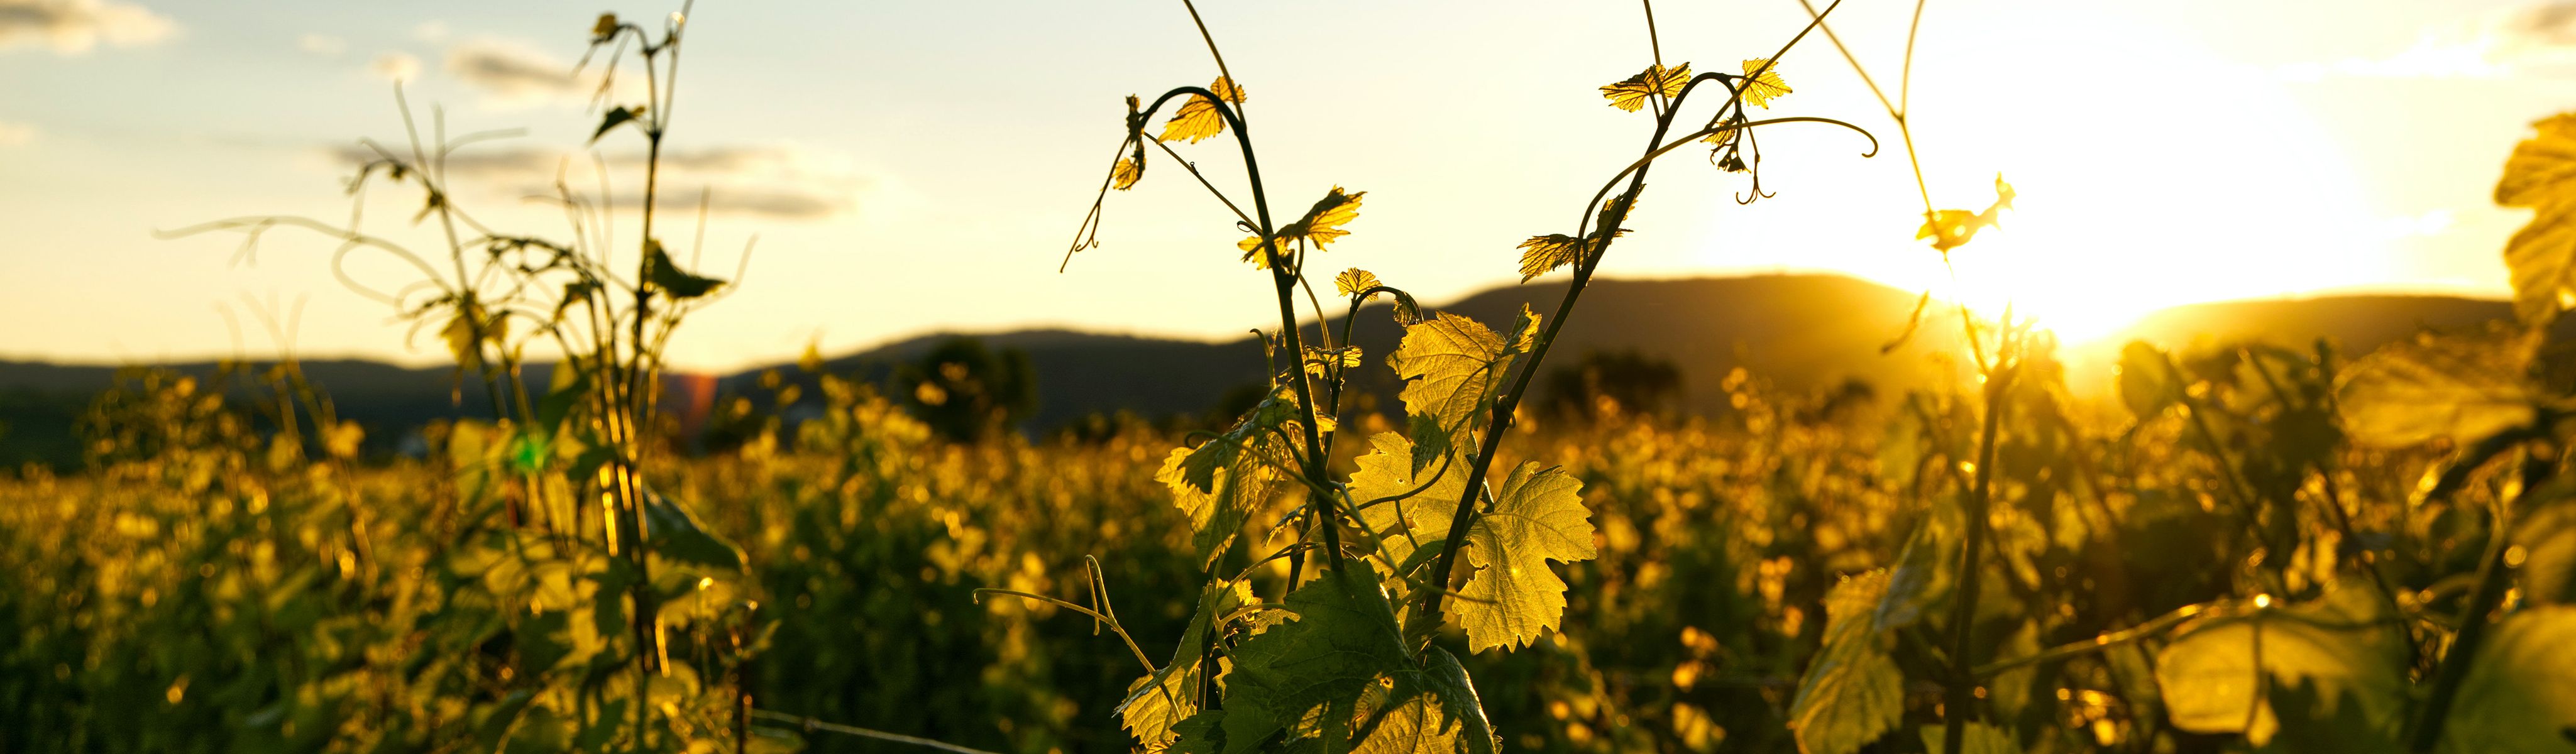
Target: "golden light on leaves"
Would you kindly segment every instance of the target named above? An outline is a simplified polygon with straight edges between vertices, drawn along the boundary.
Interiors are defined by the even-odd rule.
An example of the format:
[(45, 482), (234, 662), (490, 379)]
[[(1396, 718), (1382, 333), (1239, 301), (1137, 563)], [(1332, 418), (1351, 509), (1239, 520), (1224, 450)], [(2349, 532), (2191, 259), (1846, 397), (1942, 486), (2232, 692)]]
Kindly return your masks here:
[(1981, 229), (1998, 225), (2001, 211), (2010, 209), (2016, 194), (2011, 185), (1998, 176), (1995, 182), (1997, 197), (1994, 203), (1981, 212), (1954, 209), (1936, 210), (1918, 231), (1916, 239), (1932, 239), (1932, 247), (1944, 254), (1969, 242)]
[(1113, 189), (1121, 190), (1129, 190), (1140, 181), (1143, 174), (1143, 157), (1141, 150), (1133, 157), (1122, 159), (1112, 168)]
[[(1383, 284), (1372, 272), (1353, 267), (1339, 274), (1335, 279), (1335, 289), (1341, 295), (1350, 296)], [(1376, 294), (1370, 294), (1373, 299)]]
[(2563, 113), (2534, 123), (2537, 135), (2518, 144), (2509, 157), (2493, 195), (2497, 204), (2507, 207), (2529, 207), (2536, 211), (2531, 221), (2511, 237), (2505, 249), (2517, 316), (2529, 325), (2544, 326), (2555, 319), (2569, 297), (2576, 297), (2576, 113)]
[[(1158, 139), (1165, 142), (1185, 139), (1193, 143), (1219, 134), (1225, 129), (1225, 121), (1215, 102), (1204, 95), (1194, 95), (1181, 106), (1167, 123)], [(1243, 103), (1247, 97), (1243, 89), (1222, 75), (1208, 86), (1208, 90), (1232, 103)]]
[(1678, 95), (1691, 76), (1688, 62), (1669, 70), (1661, 65), (1651, 65), (1645, 70), (1622, 81), (1600, 87), (1600, 91), (1612, 106), (1628, 112), (1639, 112), (1653, 96), (1659, 95), (1668, 98)]
[[(1284, 254), (1289, 243), (1299, 240), (1305, 240), (1320, 248), (1350, 232), (1340, 226), (1356, 219), (1364, 192), (1347, 192), (1337, 185), (1298, 220), (1280, 227), (1274, 235)], [(1266, 268), (1267, 261), (1262, 254), (1263, 237), (1255, 235), (1238, 242), (1238, 248), (1244, 252), (1243, 260), (1254, 262), (1256, 266)]]
[(1581, 481), (1562, 469), (1524, 462), (1496, 490), (1494, 507), (1471, 525), (1464, 556), (1475, 569), (1459, 592), (1465, 597), (1454, 603), (1456, 620), (1466, 631), (1471, 652), (1494, 648), (1512, 649), (1525, 645), (1558, 626), (1565, 606), (1565, 584), (1548, 565), (1548, 560), (1572, 563), (1597, 556), (1589, 510), (1581, 504)]
[(1741, 97), (1744, 104), (1768, 108), (1769, 101), (1793, 92), (1769, 59), (1757, 58), (1743, 61), (1743, 69), (1747, 78), (1741, 85)]
[(1520, 268), (1523, 283), (1577, 261), (1585, 248), (1582, 240), (1563, 234), (1550, 234), (1543, 236), (1535, 236), (1519, 244), (1517, 248), (1523, 250)]

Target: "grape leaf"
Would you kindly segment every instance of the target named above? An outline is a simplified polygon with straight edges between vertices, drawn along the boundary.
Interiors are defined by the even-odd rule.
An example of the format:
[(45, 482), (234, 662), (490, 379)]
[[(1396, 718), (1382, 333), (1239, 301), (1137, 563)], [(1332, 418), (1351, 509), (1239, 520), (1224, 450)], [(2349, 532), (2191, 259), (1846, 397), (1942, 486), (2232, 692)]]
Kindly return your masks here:
[[(1523, 283), (1554, 270), (1580, 261), (1586, 253), (1603, 245), (1606, 239), (1625, 235), (1628, 229), (1609, 230), (1614, 226), (1612, 214), (1622, 197), (1614, 197), (1605, 203), (1596, 216), (1595, 229), (1583, 239), (1563, 234), (1534, 236), (1515, 247), (1523, 250), (1520, 267)], [(1631, 197), (1628, 213), (1633, 214), (1636, 201)]]
[(1399, 395), (1409, 416), (1429, 419), (1442, 428), (1466, 428), (1470, 416), (1487, 409), (1512, 360), (1527, 347), (1536, 334), (1537, 316), (1524, 305), (1511, 342), (1467, 317), (1443, 313), (1421, 323), (1408, 326), (1398, 348), (1386, 361), (1404, 383)]
[(1828, 620), (1823, 644), (1805, 673), (1791, 707), (1789, 725), (1803, 754), (1850, 754), (1894, 729), (1903, 715), (1902, 674), (1887, 653), (1888, 635), (1878, 629), (1874, 616), (1888, 586), (1888, 573), (1882, 569), (1846, 578), (1828, 593), (1825, 604)]
[(1370, 712), (1371, 721), (1361, 729), (1359, 746), (1353, 752), (1382, 752), (1388, 754), (1492, 754), (1500, 745), (1482, 711), (1481, 702), (1461, 663), (1446, 650), (1435, 646), (1425, 652), (1423, 669), (1398, 671), (1390, 677), (1385, 701)]
[(2322, 596), (2302, 604), (2203, 618), (2179, 629), (2172, 642), (2157, 653), (2155, 674), (2174, 726), (2199, 733), (2243, 733), (2256, 747), (2268, 743), (2281, 724), (2272, 708), (2257, 696), (2264, 684), (2311, 685), (2320, 698), (2343, 699), (2363, 707), (2364, 718), (2393, 725), (2401, 718), (2407, 691), (2406, 667), (2410, 658), (2396, 618), (2389, 614), (2384, 599), (2365, 588), (2330, 588)]
[[(1962, 745), (1963, 754), (2019, 754), (2022, 750), (2011, 734), (1993, 725), (1979, 722), (1966, 723)], [(1938, 725), (1925, 725), (1919, 731), (1929, 754), (1943, 754), (1946, 737), (1946, 727)]]
[(1116, 709), (1123, 724), (1143, 747), (1167, 746), (1174, 737), (1173, 727), (1197, 712), (1195, 691), (1201, 682), (1202, 658), (1217, 620), (1245, 605), (1256, 603), (1246, 583), (1220, 580), (1206, 586), (1195, 611), (1167, 665), (1131, 683), (1128, 695)]
[[(1353, 267), (1339, 274), (1335, 279), (1335, 288), (1338, 293), (1345, 296), (1352, 296), (1369, 289), (1383, 285), (1372, 272)], [(1369, 297), (1374, 298), (1377, 294), (1372, 293)]]
[(1175, 504), (1190, 517), (1194, 532), (1193, 543), (1204, 568), (1212, 562), (1239, 531), (1249, 511), (1274, 497), (1288, 480), (1273, 463), (1285, 463), (1288, 456), (1280, 431), (1293, 423), (1297, 409), (1293, 399), (1276, 391), (1241, 418), (1231, 430), (1194, 448), (1175, 448), (1155, 476), (1173, 492)]
[[(1404, 563), (1411, 559), (1418, 548), (1445, 540), (1458, 503), (1464, 495), (1470, 467), (1454, 452), (1445, 465), (1436, 461), (1426, 468), (1413, 465), (1415, 444), (1402, 435), (1388, 431), (1369, 438), (1373, 451), (1357, 459), (1348, 487), (1354, 505), (1364, 506), (1357, 512), (1362, 522), (1379, 537), (1389, 562)], [(1417, 490), (1422, 491), (1396, 501), (1371, 502)]]
[(1129, 190), (1141, 180), (1145, 169), (1145, 155), (1140, 142), (1131, 156), (1122, 159), (1113, 167), (1112, 178), (1113, 188), (1120, 190)]
[(723, 280), (701, 276), (683, 270), (676, 265), (658, 240), (648, 240), (645, 245), (645, 280), (651, 286), (676, 299), (691, 299), (707, 295), (723, 284)]
[[(1273, 235), (1283, 256), (1292, 242), (1303, 239), (1320, 248), (1350, 232), (1340, 226), (1356, 219), (1364, 192), (1346, 193), (1342, 187), (1336, 185), (1300, 219), (1282, 226)], [(1257, 267), (1266, 268), (1269, 260), (1262, 254), (1263, 236), (1255, 235), (1237, 243), (1245, 261), (1254, 262)]]
[(1547, 561), (1575, 562), (1595, 558), (1594, 530), (1580, 496), (1581, 481), (1560, 468), (1524, 463), (1497, 490), (1492, 508), (1474, 521), (1467, 535), (1464, 555), (1475, 570), (1462, 587), (1452, 614), (1466, 631), (1471, 652), (1497, 647), (1514, 649), (1557, 627), (1563, 614), (1565, 584), (1550, 568)]
[(1793, 92), (1778, 72), (1778, 68), (1768, 58), (1744, 59), (1742, 66), (1747, 78), (1740, 85), (1743, 104), (1767, 108), (1770, 101)]
[(1935, 508), (1917, 521), (1915, 530), (1899, 553), (1895, 565), (1889, 570), (1882, 596), (1871, 618), (1879, 631), (1890, 631), (1913, 625), (1954, 588), (1952, 571), (1957, 560), (1962, 515), (1955, 505), (1935, 501)]
[(728, 571), (741, 571), (744, 565), (744, 555), (738, 547), (710, 531), (688, 510), (648, 487), (644, 491), (645, 536), (650, 552), (668, 559)]
[(2445, 435), (2463, 446), (2534, 421), (2539, 395), (2527, 376), (2542, 330), (2520, 332), (2493, 330), (2482, 334), (2439, 337), (2423, 334), (2412, 340), (2389, 344), (2352, 364), (2341, 373), (2336, 395), (2345, 430), (2357, 443), (2382, 447), (2408, 446)]
[(2533, 219), (2509, 239), (2504, 254), (2514, 292), (2515, 313), (2526, 325), (2545, 327), (2576, 298), (2576, 113), (2564, 113), (2533, 123), (2537, 135), (2518, 144), (2508, 158), (2493, 195), (2500, 206), (2535, 209)]
[(1612, 106), (1628, 112), (1639, 112), (1649, 101), (1650, 97), (1658, 95), (1668, 98), (1678, 95), (1691, 77), (1688, 62), (1669, 70), (1660, 64), (1652, 65), (1639, 73), (1621, 81), (1598, 88)]
[(1997, 197), (1994, 203), (1981, 212), (1951, 209), (1930, 212), (1926, 222), (1918, 231), (1917, 239), (1933, 239), (1932, 246), (1944, 254), (1969, 242), (1981, 229), (1999, 225), (2000, 212), (2011, 208), (2018, 193), (1998, 175), (1995, 182)]
[[(1328, 571), (1289, 594), (1285, 606), (1297, 617), (1244, 640), (1232, 653), (1233, 670), (1225, 676), (1223, 736), (1228, 754), (1257, 749), (1265, 740), (1299, 722), (1321, 706), (1354, 704), (1381, 677), (1410, 669), (1409, 654), (1403, 644), (1378, 574), (1366, 562), (1354, 562), (1350, 569)], [(1347, 743), (1326, 741), (1330, 750), (1348, 750)]]
[(2564, 752), (2576, 748), (2564, 732), (2576, 728), (2576, 650), (2576, 607), (2554, 605), (2522, 610), (2504, 618), (2479, 648), (2464, 679), (2444, 730), (2443, 751), (2465, 754), (2471, 752)]
[(2120, 395), (2124, 404), (2139, 421), (2145, 421), (2157, 415), (2164, 409), (2182, 400), (2184, 382), (2165, 353), (2146, 341), (2135, 339), (2124, 346), (2118, 363)]
[[(1164, 130), (1157, 138), (1163, 142), (1185, 139), (1193, 143), (1205, 138), (1216, 136), (1224, 130), (1226, 123), (1215, 102), (1204, 95), (1193, 94), (1166, 123)], [(1244, 90), (1221, 75), (1209, 85), (1208, 90), (1229, 102), (1238, 104), (1244, 102), (1246, 97)]]

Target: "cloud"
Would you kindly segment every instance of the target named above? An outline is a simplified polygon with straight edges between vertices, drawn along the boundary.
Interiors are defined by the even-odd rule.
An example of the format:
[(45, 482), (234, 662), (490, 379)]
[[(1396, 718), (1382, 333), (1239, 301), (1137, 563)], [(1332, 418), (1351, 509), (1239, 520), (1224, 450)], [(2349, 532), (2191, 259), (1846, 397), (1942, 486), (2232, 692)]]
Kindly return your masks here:
[(442, 41), (446, 38), (449, 32), (449, 27), (445, 22), (433, 20), (419, 24), (413, 28), (412, 36), (419, 41), (435, 43)]
[[(712, 148), (665, 150), (661, 159), (663, 189), (656, 208), (666, 212), (696, 213), (703, 188), (710, 214), (755, 216), (792, 221), (821, 220), (856, 212), (860, 198), (878, 183), (833, 156), (790, 146), (729, 146)], [(602, 153), (596, 166), (589, 154), (526, 146), (466, 148), (447, 157), (445, 165), (451, 182), (493, 188), (497, 197), (555, 196), (558, 174), (568, 183), (585, 190), (597, 185), (594, 167), (605, 167), (614, 181), (639, 177), (645, 158), (640, 152)], [(378, 158), (376, 152), (361, 144), (330, 149), (331, 161), (346, 168)], [(622, 189), (610, 191), (608, 205), (621, 209), (641, 208), (641, 193)]]
[(0, 148), (24, 146), (33, 142), (38, 135), (37, 129), (30, 125), (0, 121)]
[(64, 54), (85, 53), (102, 41), (120, 47), (148, 44), (166, 39), (178, 31), (175, 21), (137, 5), (109, 0), (0, 0), (0, 50), (42, 44)]
[[(448, 74), (484, 94), (484, 105), (503, 109), (549, 103), (588, 104), (598, 92), (604, 68), (596, 63), (578, 71), (574, 64), (538, 51), (535, 46), (518, 41), (480, 38), (457, 43), (448, 50), (443, 67)], [(644, 99), (641, 76), (619, 76), (610, 98), (611, 102), (632, 102)]]
[(405, 82), (416, 79), (421, 67), (421, 61), (416, 57), (407, 53), (395, 51), (380, 54), (369, 64), (369, 70), (376, 74), (397, 82)]
[(312, 54), (328, 57), (335, 57), (344, 53), (347, 48), (346, 40), (330, 35), (308, 33), (300, 36), (298, 40), (299, 49)]

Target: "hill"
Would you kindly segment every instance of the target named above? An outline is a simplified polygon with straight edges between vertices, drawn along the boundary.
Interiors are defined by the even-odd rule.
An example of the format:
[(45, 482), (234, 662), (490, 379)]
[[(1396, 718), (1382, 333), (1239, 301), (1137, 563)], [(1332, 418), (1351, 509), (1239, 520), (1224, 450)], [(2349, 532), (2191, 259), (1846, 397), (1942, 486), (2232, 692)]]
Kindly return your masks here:
[[(1592, 352), (1627, 351), (1672, 363), (1681, 375), (1679, 409), (1704, 414), (1726, 406), (1720, 379), (1738, 366), (1788, 389), (1817, 390), (1856, 380), (1887, 394), (1945, 379), (1940, 354), (1957, 349), (1956, 328), (1937, 310), (1904, 349), (1882, 356), (1880, 346), (1903, 328), (1917, 294), (1836, 275), (1767, 275), (1663, 280), (1600, 280), (1587, 290), (1550, 363), (1561, 368)], [(1262, 346), (1251, 337), (1211, 342), (1036, 329), (974, 335), (989, 347), (1026, 352), (1037, 378), (1037, 408), (1026, 427), (1043, 433), (1090, 414), (1128, 411), (1148, 418), (1203, 414), (1231, 397), (1258, 390), (1263, 381)], [(2080, 388), (2102, 384), (2121, 343), (2136, 337), (2176, 347), (2200, 338), (2269, 340), (2302, 347), (2323, 336), (2356, 355), (2424, 328), (2456, 328), (2511, 315), (2505, 302), (2444, 296), (2347, 295), (2187, 305), (2156, 312), (2110, 337), (2066, 349), (2071, 379)], [(476, 381), (457, 385), (449, 368), (409, 369), (365, 360), (305, 361), (304, 372), (333, 397), (343, 417), (362, 423), (377, 442), (387, 442), (434, 418), (483, 415), (487, 399)], [(66, 464), (78, 458), (73, 419), (91, 396), (110, 385), (115, 367), (0, 361), (0, 466), (34, 460)], [(1432, 308), (1502, 328), (1526, 305), (1550, 316), (1567, 283), (1558, 281), (1489, 290)], [(938, 332), (827, 360), (827, 369), (877, 381), (956, 334)], [(670, 407), (701, 412), (715, 396), (753, 394), (762, 368), (724, 376), (686, 375), (671, 379)], [(1362, 309), (1352, 339), (1373, 359), (1393, 351), (1402, 335), (1382, 301)], [(1353, 378), (1353, 387), (1391, 410), (1394, 375), (1375, 362)], [(213, 374), (216, 363), (169, 364), (191, 374)], [(544, 385), (549, 366), (533, 365), (528, 381)], [(1338, 316), (1326, 323), (1337, 336), (1345, 325)], [(799, 372), (784, 362), (776, 367), (793, 379)], [(1318, 329), (1308, 322), (1304, 336), (1313, 343)]]

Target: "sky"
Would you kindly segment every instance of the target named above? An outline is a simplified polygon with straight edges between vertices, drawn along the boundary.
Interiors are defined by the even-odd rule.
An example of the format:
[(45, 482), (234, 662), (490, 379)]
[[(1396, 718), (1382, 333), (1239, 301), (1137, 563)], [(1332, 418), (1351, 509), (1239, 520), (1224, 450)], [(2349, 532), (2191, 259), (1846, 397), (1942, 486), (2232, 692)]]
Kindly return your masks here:
[[(2019, 195), (2000, 226), (1956, 254), (1954, 271), (1913, 235), (1924, 209), (1894, 123), (1832, 44), (1810, 36), (1777, 64), (1793, 92), (1756, 115), (1838, 117), (1879, 135), (1885, 150), (1842, 128), (1789, 124), (1761, 129), (1764, 200), (1739, 206), (1747, 182), (1687, 148), (1665, 158), (1601, 274), (1634, 278), (1829, 271), (1986, 304), (2008, 301), (2077, 339), (2172, 303), (2369, 290), (2504, 295), (2501, 243), (2527, 216), (2490, 202), (2502, 160), (2535, 120), (2576, 104), (2576, 2), (2335, 0), (2100, 2), (1933, 0), (1921, 20), (1907, 107), (1933, 204), (1983, 209), (2000, 175)], [(1266, 275), (1237, 260), (1233, 215), (1157, 151), (1141, 186), (1108, 196), (1099, 243), (1057, 269), (1123, 138), (1124, 99), (1215, 79), (1207, 48), (1180, 2), (705, 2), (691, 10), (666, 159), (664, 242), (735, 291), (686, 323), (670, 350), (679, 369), (731, 370), (791, 359), (811, 342), (833, 355), (927, 332), (1053, 327), (1217, 340), (1278, 323)], [(406, 139), (396, 80), (424, 132), (520, 131), (461, 151), (451, 167), (457, 205), (512, 234), (571, 237), (561, 210), (538, 201), (561, 171), (633, 209), (640, 140), (614, 132), (589, 151), (595, 81), (573, 73), (599, 11), (660, 23), (673, 6), (550, 2), (0, 0), (0, 358), (118, 364), (280, 352), (432, 364), (448, 358), (435, 337), (349, 284), (396, 292), (420, 274), (387, 256), (356, 252), (334, 273), (332, 241), (280, 229), (246, 251), (239, 235), (161, 233), (230, 217), (281, 215), (348, 223), (354, 201), (343, 191), (363, 139), (400, 147)], [(1205, 2), (1199, 7), (1240, 85), (1273, 205), (1290, 216), (1336, 185), (1366, 193), (1360, 217), (1312, 265), (1325, 273), (1358, 266), (1434, 305), (1517, 279), (1517, 242), (1572, 231), (1596, 190), (1641, 147), (1652, 118), (1611, 108), (1597, 90), (1653, 62), (1641, 3)], [(1807, 21), (1796, 0), (1659, 4), (1654, 7), (1662, 60), (1722, 72), (1773, 53)], [(1846, 0), (1833, 28), (1892, 98), (1898, 88), (1911, 2)], [(421, 197), (378, 182), (363, 202), (365, 228), (445, 261), (438, 223), (410, 224)], [(1174, 146), (1232, 196), (1249, 196), (1231, 139)], [(613, 231), (631, 256), (637, 218), (628, 211)], [(635, 98), (631, 75), (609, 100)]]

